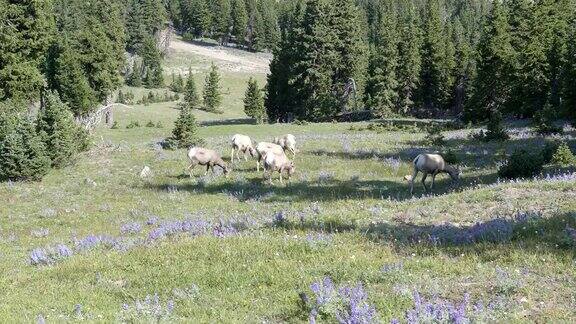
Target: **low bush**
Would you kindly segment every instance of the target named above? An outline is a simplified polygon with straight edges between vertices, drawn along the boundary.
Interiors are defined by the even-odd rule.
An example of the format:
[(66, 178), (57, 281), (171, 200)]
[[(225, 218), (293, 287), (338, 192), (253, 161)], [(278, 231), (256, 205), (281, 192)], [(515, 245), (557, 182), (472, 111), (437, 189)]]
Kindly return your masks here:
[(431, 145), (443, 145), (445, 142), (445, 138), (443, 134), (442, 135), (443, 128), (439, 125), (432, 125), (428, 127), (427, 132), (425, 139), (426, 142)]
[(565, 143), (561, 143), (558, 147), (556, 151), (553, 155), (551, 161), (552, 163), (557, 164), (563, 166), (568, 166), (576, 164), (576, 158), (572, 152), (569, 146)]
[(448, 151), (443, 154), (442, 155), (446, 163), (451, 164), (457, 164), (461, 161), (460, 160), (456, 154), (452, 149), (449, 149)]
[(140, 123), (137, 121), (132, 121), (125, 127), (128, 129), (136, 128), (141, 127)]
[(524, 149), (519, 149), (512, 153), (512, 154), (504, 164), (498, 169), (498, 175), (502, 178), (510, 179), (523, 178), (530, 178), (535, 176), (543, 170), (544, 161), (540, 153), (537, 154), (531, 153)]
[(151, 128), (157, 127), (156, 126), (154, 122), (150, 120), (146, 125), (146, 127)]

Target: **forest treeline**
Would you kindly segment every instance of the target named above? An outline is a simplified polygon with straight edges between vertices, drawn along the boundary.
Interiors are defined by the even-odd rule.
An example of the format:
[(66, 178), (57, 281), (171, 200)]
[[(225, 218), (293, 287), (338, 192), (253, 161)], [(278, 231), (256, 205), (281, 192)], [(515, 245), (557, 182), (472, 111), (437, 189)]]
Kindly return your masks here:
[[(576, 0), (507, 0), (503, 1), (479, 0), (394, 0), (390, 1), (372, 0), (295, 0), (286, 5), (279, 17), (281, 39), (275, 51), (268, 83), (266, 104), (268, 115), (272, 120), (323, 120), (357, 107), (373, 110), (381, 115), (411, 115), (421, 117), (458, 116), (467, 121), (481, 122), (496, 114), (553, 119), (562, 116), (576, 117), (576, 27), (575, 18)], [(350, 78), (356, 82), (357, 97), (347, 95)]]

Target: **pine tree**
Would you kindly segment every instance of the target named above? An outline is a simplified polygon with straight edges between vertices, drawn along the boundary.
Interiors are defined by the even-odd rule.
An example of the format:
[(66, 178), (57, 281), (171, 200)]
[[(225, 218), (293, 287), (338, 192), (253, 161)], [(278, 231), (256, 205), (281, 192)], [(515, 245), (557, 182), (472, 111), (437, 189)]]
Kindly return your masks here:
[(212, 34), (221, 42), (219, 43), (223, 45), (227, 43), (230, 33), (230, 27), (232, 26), (231, 9), (231, 5), (230, 0), (211, 0), (212, 28)]
[(256, 120), (256, 122), (260, 124), (264, 122), (266, 116), (266, 112), (264, 106), (264, 102), (261, 91), (257, 81), (251, 77), (248, 82), (248, 86), (245, 93), (244, 104), (244, 110), (246, 115)]
[(423, 56), (421, 92), (420, 97), (426, 109), (432, 109), (428, 113), (446, 108), (451, 98), (451, 92), (453, 81), (450, 64), (453, 60), (447, 52), (449, 39), (446, 36), (446, 29), (442, 23), (441, 14), (441, 9), (438, 0), (427, 0), (427, 19), (424, 27), (425, 32), (422, 58)]
[(50, 88), (55, 90), (60, 94), (63, 101), (69, 104), (75, 116), (82, 116), (91, 112), (98, 104), (98, 100), (94, 91), (90, 86), (80, 63), (82, 58), (68, 45), (66, 44), (57, 49), (52, 52), (57, 56), (55, 63), (48, 76)]
[(31, 102), (39, 98), (44, 81), (41, 72), (41, 65), (44, 60), (44, 56), (52, 40), (55, 28), (52, 13), (52, 6), (49, 1), (24, 0), (20, 1), (0, 1), (0, 18), (2, 26), (0, 32), (0, 100), (11, 98), (25, 100)]
[(185, 88), (184, 89), (184, 97), (185, 103), (189, 109), (198, 109), (200, 106), (200, 99), (198, 94), (197, 91), (193, 74), (191, 69), (189, 69), (188, 76)]
[(198, 37), (202, 37), (210, 30), (211, 22), (211, 17), (209, 8), (206, 0), (182, 0), (181, 4), (182, 8), (183, 20), (183, 28), (185, 32), (189, 32)]
[(259, 51), (265, 48), (266, 41), (265, 38), (265, 29), (263, 17), (258, 9), (257, 0), (248, 0), (248, 10), (249, 14), (247, 30), (246, 34), (247, 42), (248, 49), (252, 51)]
[(37, 118), (37, 130), (44, 143), (53, 166), (58, 168), (70, 164), (78, 150), (78, 146), (76, 142), (78, 133), (77, 128), (72, 115), (68, 106), (61, 101), (57, 93), (51, 92), (46, 92), (44, 99), (44, 106), (40, 111)]
[(156, 45), (156, 41), (151, 37), (147, 36), (141, 49), (139, 53), (142, 57), (145, 74), (143, 82), (147, 88), (158, 88), (162, 87), (164, 82), (163, 75), (163, 70), (161, 64), (161, 54), (159, 50)]
[(175, 76), (174, 72), (172, 75), (172, 82), (170, 88), (173, 92), (180, 93), (184, 92), (184, 87), (185, 87), (183, 78), (181, 74), (178, 74), (178, 76)]
[(220, 86), (220, 75), (216, 66), (212, 63), (211, 69), (209, 73), (206, 77), (204, 89), (203, 94), (203, 107), (206, 111), (213, 112), (220, 112), (219, 110), (222, 100), (222, 96)]
[(564, 99), (562, 103), (563, 112), (566, 117), (576, 120), (576, 88), (574, 85), (574, 80), (576, 80), (576, 17), (574, 17), (571, 23), (571, 30), (569, 34), (568, 48), (565, 55), (566, 67), (565, 73), (563, 74), (561, 87), (562, 89), (562, 98)]
[(334, 71), (332, 82), (332, 86), (337, 97), (344, 98), (345, 85), (350, 81), (354, 80), (356, 87), (356, 102), (352, 103), (342, 99), (340, 107), (335, 107), (331, 115), (336, 114), (352, 105), (356, 109), (357, 102), (361, 100), (366, 82), (365, 77), (368, 61), (367, 37), (362, 22), (359, 10), (353, 0), (332, 0), (330, 3), (329, 21), (328, 22), (334, 35), (334, 48), (336, 59), (332, 68)]
[(385, 116), (395, 112), (396, 104), (398, 100), (398, 84), (396, 72), (398, 67), (398, 61), (399, 57), (398, 50), (399, 39), (397, 31), (397, 13), (395, 8), (386, 8), (382, 15), (380, 28), (376, 31), (375, 43), (372, 50), (372, 56), (370, 66), (371, 76), (369, 82), (369, 92), (370, 98), (367, 103), (371, 108), (377, 111), (379, 115)]
[(179, 117), (175, 122), (175, 125), (171, 137), (166, 140), (166, 143), (169, 148), (188, 148), (194, 146), (202, 145), (204, 141), (197, 135), (198, 129), (198, 125), (196, 119), (191, 110), (187, 105), (182, 105)]
[(142, 66), (137, 60), (133, 65), (131, 73), (128, 76), (127, 81), (126, 79), (127, 84), (134, 87), (138, 87), (142, 86), (142, 81), (143, 83), (142, 76)]
[(401, 37), (399, 41), (399, 60), (397, 76), (398, 82), (398, 111), (403, 114), (407, 114), (413, 107), (415, 98), (414, 97), (419, 85), (422, 59), (420, 55), (421, 47), (421, 34), (413, 7), (410, 3), (406, 9), (405, 17), (400, 23)]
[(479, 52), (478, 75), (475, 82), (475, 89), (472, 97), (464, 112), (464, 119), (468, 121), (482, 121), (488, 119), (490, 115), (494, 111), (502, 112), (507, 103), (510, 98), (511, 87), (510, 83), (511, 75), (515, 63), (515, 52), (512, 46), (511, 39), (510, 28), (506, 12), (499, 1), (495, 1), (484, 31), (479, 47)]
[(248, 21), (248, 16), (247, 14), (245, 0), (232, 0), (232, 24), (233, 28), (232, 30), (232, 34), (236, 39), (237, 44), (241, 46), (245, 45), (246, 32)]
[(12, 127), (8, 130), (4, 130), (4, 135), (0, 140), (0, 180), (10, 180), (14, 181), (31, 180), (39, 180), (49, 171), (50, 163), (50, 159), (46, 153), (46, 149), (32, 122), (26, 117), (22, 115), (17, 115), (11, 123)]

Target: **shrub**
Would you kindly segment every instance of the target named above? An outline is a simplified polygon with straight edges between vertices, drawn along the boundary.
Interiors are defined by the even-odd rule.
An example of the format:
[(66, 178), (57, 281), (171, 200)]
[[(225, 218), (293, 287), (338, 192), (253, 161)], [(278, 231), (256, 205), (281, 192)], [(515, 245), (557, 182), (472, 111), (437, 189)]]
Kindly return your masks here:
[(572, 152), (570, 148), (566, 143), (561, 143), (558, 147), (552, 158), (552, 162), (559, 165), (566, 166), (576, 164), (576, 158)]
[(46, 147), (48, 155), (51, 160), (52, 166), (57, 167), (62, 167), (71, 163), (79, 148), (77, 141), (82, 139), (78, 137), (78, 127), (75, 123), (71, 112), (68, 106), (61, 101), (57, 93), (47, 92), (45, 98), (45, 105), (39, 112), (37, 119), (37, 129), (40, 136)]
[(155, 126), (157, 128), (163, 128), (163, 124), (159, 121), (158, 121)]
[(119, 127), (119, 125), (117, 121), (114, 121), (112, 127), (111, 125), (111, 129), (118, 129)]
[(165, 140), (165, 147), (169, 149), (182, 148), (187, 148), (196, 145), (201, 145), (204, 141), (198, 137), (197, 132), (198, 125), (196, 119), (188, 105), (182, 103), (180, 114), (175, 124), (171, 137)]
[(546, 142), (541, 154), (543, 161), (544, 165), (545, 164), (551, 163), (554, 155), (558, 149), (560, 145), (561, 144), (557, 141), (553, 141), (549, 142)]
[(446, 153), (442, 154), (443, 157), (446, 163), (451, 164), (458, 164), (460, 161), (458, 157), (455, 152), (451, 149), (449, 149)]
[(426, 142), (432, 145), (443, 145), (445, 142), (445, 138), (443, 134), (442, 133), (443, 128), (439, 125), (430, 125), (427, 130), (427, 134), (425, 138)]
[(562, 128), (554, 125), (553, 122), (556, 117), (556, 113), (552, 107), (548, 102), (542, 110), (538, 111), (534, 114), (533, 123), (533, 128), (537, 133), (542, 135), (559, 134), (563, 132)]
[(530, 178), (535, 176), (542, 171), (544, 162), (542, 156), (539, 154), (530, 153), (524, 149), (518, 149), (509, 158), (507, 162), (500, 167), (498, 171), (498, 175), (503, 178), (509, 179), (522, 178)]
[(497, 141), (504, 141), (509, 139), (509, 136), (503, 125), (501, 112), (495, 111), (491, 112), (491, 117), (487, 125), (487, 131), (482, 130), (472, 135), (473, 138), (484, 142)]
[(4, 116), (0, 116), (0, 123), (3, 127), (0, 136), (0, 180), (11, 180), (15, 181), (28, 180), (40, 180), (48, 172), (51, 162), (49, 156), (47, 155), (46, 148), (41, 138), (36, 131), (35, 126), (26, 116), (20, 115), (10, 117)]
[(146, 125), (146, 127), (150, 128), (154, 128), (156, 126), (154, 122), (150, 120)]
[(136, 128), (141, 127), (140, 123), (137, 121), (132, 121), (125, 127), (128, 129)]

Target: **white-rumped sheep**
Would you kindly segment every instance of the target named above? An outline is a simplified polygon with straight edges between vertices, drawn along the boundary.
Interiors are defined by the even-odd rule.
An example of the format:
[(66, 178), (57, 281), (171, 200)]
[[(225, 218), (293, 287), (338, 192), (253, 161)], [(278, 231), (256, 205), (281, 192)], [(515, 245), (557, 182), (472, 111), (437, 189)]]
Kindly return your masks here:
[(295, 167), (293, 162), (291, 162), (283, 152), (280, 154), (275, 154), (269, 151), (264, 158), (264, 163), (265, 173), (264, 177), (266, 178), (266, 173), (268, 173), (268, 180), (272, 185), (272, 173), (277, 171), (280, 175), (280, 184), (283, 184), (283, 174), (286, 170), (288, 181), (295, 171)]
[[(435, 182), (435, 177), (440, 173), (448, 173), (454, 182), (459, 179), (460, 172), (458, 168), (448, 165), (440, 154), (420, 154), (413, 160), (414, 170), (412, 176), (407, 176), (404, 178), (410, 182), (410, 193), (413, 194), (414, 186), (414, 182), (419, 172), (423, 172), (422, 183), (427, 192), (433, 189)], [(425, 181), (429, 173), (432, 175), (432, 183), (430, 189), (427, 188)]]
[(282, 147), (276, 144), (272, 143), (265, 142), (261, 142), (257, 144), (255, 149), (256, 153), (257, 160), (256, 164), (258, 173), (260, 170), (260, 165), (262, 162), (265, 156), (269, 153), (280, 154), (284, 154), (284, 151)]
[(291, 134), (288, 134), (281, 137), (275, 137), (273, 143), (278, 145), (282, 147), (285, 151), (290, 151), (293, 155), (294, 158), (296, 154), (296, 141), (295, 136)]
[(225, 176), (230, 172), (229, 168), (218, 153), (212, 150), (198, 147), (193, 147), (189, 150), (188, 155), (190, 162), (190, 166), (187, 168), (191, 178), (193, 169), (198, 165), (206, 166), (206, 169), (205, 176), (211, 168), (214, 173), (214, 166), (217, 166), (223, 169)]
[(250, 137), (245, 135), (237, 134), (232, 137), (231, 143), (232, 147), (231, 156), (231, 161), (234, 162), (234, 155), (235, 151), (239, 161), (240, 159), (239, 153), (242, 152), (244, 157), (245, 161), (247, 161), (247, 153), (253, 157), (257, 154), (252, 144), (252, 141)]

